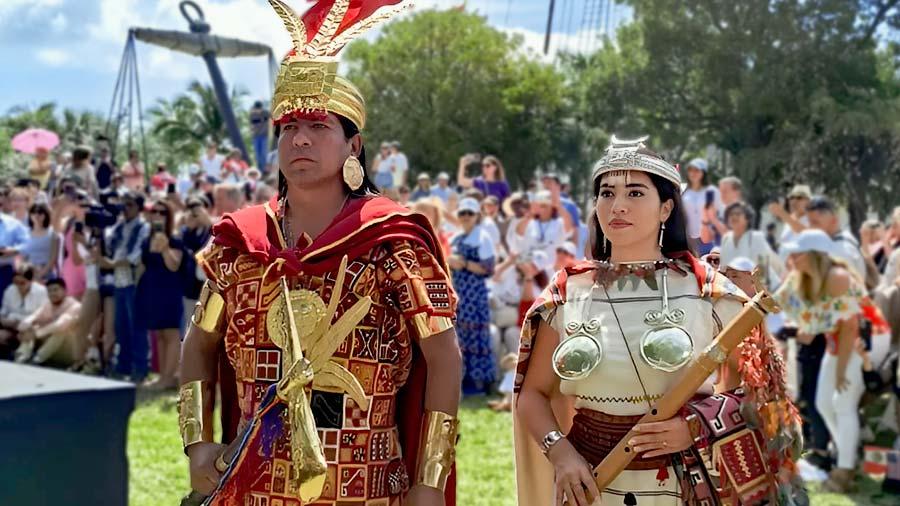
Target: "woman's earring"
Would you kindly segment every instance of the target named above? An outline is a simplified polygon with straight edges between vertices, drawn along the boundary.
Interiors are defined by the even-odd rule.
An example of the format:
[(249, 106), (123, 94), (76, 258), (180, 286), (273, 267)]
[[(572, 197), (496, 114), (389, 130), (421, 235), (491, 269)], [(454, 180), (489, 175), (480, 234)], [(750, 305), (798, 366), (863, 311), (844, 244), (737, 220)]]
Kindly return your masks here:
[(362, 185), (364, 178), (364, 172), (359, 159), (352, 155), (351, 154), (343, 164), (343, 179), (344, 181), (352, 191), (358, 190)]
[(664, 233), (666, 229), (665, 222), (662, 222), (661, 224), (659, 238), (658, 244), (661, 249), (663, 246)]
[(606, 256), (607, 256), (607, 248), (608, 242), (606, 238), (604, 236), (603, 241), (603, 255)]

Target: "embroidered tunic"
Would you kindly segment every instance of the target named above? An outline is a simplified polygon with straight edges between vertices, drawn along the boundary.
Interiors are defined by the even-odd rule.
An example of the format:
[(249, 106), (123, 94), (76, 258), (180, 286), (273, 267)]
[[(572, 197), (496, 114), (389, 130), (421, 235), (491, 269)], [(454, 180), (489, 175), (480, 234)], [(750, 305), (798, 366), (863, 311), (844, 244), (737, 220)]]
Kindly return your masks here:
[[(443, 266), (425, 246), (411, 241), (393, 240), (376, 243), (368, 252), (349, 258), (340, 303), (332, 324), (359, 299), (369, 296), (373, 302), (368, 312), (330, 359), (346, 369), (358, 380), (370, 405), (366, 412), (345, 392), (313, 382), (310, 402), (328, 466), (327, 479), (322, 496), (312, 505), (350, 504), (372, 506), (399, 505), (410, 484), (397, 424), (398, 394), (406, 384), (413, 361), (415, 343), (428, 328), (428, 319), (454, 317), (455, 299)], [(209, 278), (218, 285), (226, 301), (225, 319), (227, 323), (224, 339), (227, 356), (236, 373), (238, 399), (241, 413), (241, 432), (257, 412), (269, 387), (282, 378), (282, 350), (269, 339), (266, 324), (267, 311), (281, 292), (280, 275), (273, 275), (270, 266), (237, 249), (212, 243), (197, 255)], [(241, 488), (240, 504), (300, 506), (297, 491), (289, 489), (291, 466), (289, 432), (278, 427), (271, 455), (247, 457), (259, 468), (249, 474), (256, 480)], [(289, 280), (289, 288), (313, 291), (327, 304), (330, 300), (337, 274), (336, 269), (320, 275), (300, 274)], [(309, 241), (304, 237), (297, 246), (301, 250)], [(280, 237), (270, 237), (273, 244), (282, 244)], [(311, 343), (301, 343), (307, 350)]]

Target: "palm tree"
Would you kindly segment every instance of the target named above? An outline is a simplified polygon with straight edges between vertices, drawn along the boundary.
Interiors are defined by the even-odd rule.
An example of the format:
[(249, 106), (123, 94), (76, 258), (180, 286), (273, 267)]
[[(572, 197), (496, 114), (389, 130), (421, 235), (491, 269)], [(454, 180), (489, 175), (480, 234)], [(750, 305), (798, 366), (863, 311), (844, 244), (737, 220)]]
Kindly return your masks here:
[(0, 122), (5, 127), (14, 133), (17, 133), (29, 128), (41, 128), (57, 132), (61, 132), (61, 126), (57, 116), (56, 105), (54, 102), (47, 102), (35, 108), (24, 106), (16, 106), (10, 109)]
[(55, 102), (48, 102), (33, 108), (26, 106), (17, 106), (10, 109), (6, 115), (0, 117), (0, 174), (7, 176), (23, 171), (28, 157), (14, 153), (9, 145), (10, 139), (16, 134), (29, 128), (42, 128), (56, 132), (60, 138), (59, 150), (69, 150), (79, 145), (92, 145), (97, 135), (102, 132), (104, 121), (99, 115), (88, 111), (78, 112), (68, 108), (63, 110), (60, 118)]
[(81, 145), (90, 145), (104, 129), (105, 120), (98, 114), (87, 111), (78, 112), (68, 108), (63, 110), (63, 120), (61, 128), (59, 132), (63, 146), (67, 147)]
[[(161, 145), (172, 151), (173, 157), (184, 161), (196, 159), (204, 144), (211, 140), (221, 144), (229, 136), (213, 88), (193, 80), (189, 86), (187, 92), (177, 96), (172, 100), (160, 99), (154, 107), (149, 110), (152, 125), (150, 131)], [(234, 90), (231, 98), (232, 106), (239, 116), (242, 109), (242, 98), (248, 93)]]

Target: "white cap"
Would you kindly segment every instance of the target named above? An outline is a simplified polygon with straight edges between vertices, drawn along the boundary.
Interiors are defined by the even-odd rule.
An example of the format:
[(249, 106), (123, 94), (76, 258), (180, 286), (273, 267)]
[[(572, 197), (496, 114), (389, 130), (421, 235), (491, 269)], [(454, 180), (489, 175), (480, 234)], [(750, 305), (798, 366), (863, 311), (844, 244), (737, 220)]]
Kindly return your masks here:
[(456, 212), (458, 214), (464, 211), (470, 211), (477, 214), (480, 213), (480, 205), (476, 199), (469, 197), (460, 200)]
[(756, 263), (752, 260), (746, 257), (737, 257), (730, 261), (726, 267), (733, 269), (737, 271), (746, 272), (751, 272), (756, 268)]
[(539, 271), (547, 271), (552, 267), (553, 263), (547, 254), (544, 250), (533, 250), (531, 253), (531, 261), (534, 265)]
[(563, 251), (568, 254), (572, 256), (576, 256), (576, 245), (570, 241), (566, 241), (557, 248), (557, 251)]
[(814, 251), (830, 255), (834, 255), (834, 241), (823, 231), (816, 229), (806, 229), (796, 236), (794, 241), (783, 243), (781, 247), (783, 252), (787, 254), (802, 253)]
[(423, 172), (418, 175), (417, 180), (430, 180), (430, 175), (428, 174), (429, 173)]
[(708, 169), (708, 164), (706, 160), (702, 158), (694, 158), (687, 164), (687, 168), (694, 167), (706, 173)]
[(437, 176), (437, 179), (440, 180), (449, 180), (449, 176), (448, 173), (444, 172), (440, 172)]
[(552, 203), (552, 195), (549, 191), (543, 190), (536, 193), (531, 201), (533, 203), (543, 204), (547, 204)]

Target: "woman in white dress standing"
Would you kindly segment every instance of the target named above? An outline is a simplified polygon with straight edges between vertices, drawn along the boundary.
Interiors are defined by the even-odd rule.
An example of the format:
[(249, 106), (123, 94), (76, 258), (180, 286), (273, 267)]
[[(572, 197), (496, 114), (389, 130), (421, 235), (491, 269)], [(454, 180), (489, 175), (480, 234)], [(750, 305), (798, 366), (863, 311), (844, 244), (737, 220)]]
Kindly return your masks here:
[(737, 202), (728, 206), (725, 211), (725, 219), (729, 229), (722, 239), (720, 250), (720, 264), (723, 269), (736, 259), (741, 257), (749, 259), (763, 268), (768, 280), (767, 286), (777, 287), (786, 272), (783, 260), (772, 249), (762, 231), (752, 229), (756, 214), (750, 206), (743, 202)]

